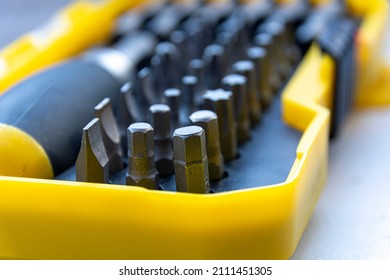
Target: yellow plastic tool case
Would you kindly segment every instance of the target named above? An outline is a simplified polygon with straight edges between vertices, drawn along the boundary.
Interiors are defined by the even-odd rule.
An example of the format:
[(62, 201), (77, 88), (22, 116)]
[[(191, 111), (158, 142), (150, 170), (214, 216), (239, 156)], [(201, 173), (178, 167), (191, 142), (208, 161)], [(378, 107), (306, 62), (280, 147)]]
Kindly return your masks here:
[[(286, 180), (279, 184), (206, 195), (157, 191), (136, 187), (0, 176), (0, 258), (7, 259), (286, 259), (293, 254), (317, 203), (327, 178), (328, 151), (332, 104), (334, 96), (336, 61), (315, 42), (310, 47), (283, 91), (280, 106), (283, 121), (302, 133), (296, 148), (296, 156)], [(30, 34), (2, 51), (0, 58), (11, 63), (0, 75), (0, 89), (5, 89), (32, 71), (75, 54), (106, 37), (110, 29), (112, 19), (125, 9), (131, 7), (134, 1), (92, 1), (76, 3), (65, 9), (63, 16), (69, 15), (68, 28), (59, 29), (48, 37), (45, 48), (26, 50), (32, 42)], [(357, 37), (358, 67), (358, 104), (381, 104), (388, 103), (389, 82), (383, 78), (390, 71), (380, 64), (381, 59), (377, 55), (386, 21), (388, 4), (386, 0), (364, 1), (347, 0), (346, 4), (350, 12), (362, 19)], [(106, 28), (97, 39), (79, 35), (98, 23)], [(5, 154), (1, 154), (1, 161), (13, 161)], [(73, 40), (76, 44), (65, 44), (66, 40)], [(376, 89), (368, 94), (367, 87)]]

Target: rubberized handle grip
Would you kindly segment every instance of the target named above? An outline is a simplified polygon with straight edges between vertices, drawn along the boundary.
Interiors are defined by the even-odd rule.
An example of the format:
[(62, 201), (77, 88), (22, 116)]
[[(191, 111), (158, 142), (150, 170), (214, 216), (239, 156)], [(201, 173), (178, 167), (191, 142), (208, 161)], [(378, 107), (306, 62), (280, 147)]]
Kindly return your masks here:
[(94, 117), (94, 108), (103, 98), (109, 97), (116, 105), (121, 84), (107, 72), (98, 66), (81, 61), (74, 60), (53, 67), (27, 79), (17, 85), (0, 97), (0, 122), (19, 128), (31, 136), (43, 147), (50, 159), (55, 175), (59, 174), (75, 163), (80, 146), (82, 131), (83, 127)]

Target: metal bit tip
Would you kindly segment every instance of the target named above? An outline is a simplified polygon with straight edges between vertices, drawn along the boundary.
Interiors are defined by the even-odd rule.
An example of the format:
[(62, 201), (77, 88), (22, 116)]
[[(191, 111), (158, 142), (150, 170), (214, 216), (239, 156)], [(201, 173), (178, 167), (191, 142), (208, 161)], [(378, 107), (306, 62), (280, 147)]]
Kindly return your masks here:
[(176, 129), (173, 136), (174, 159), (174, 163), (176, 182), (176, 189), (180, 192), (203, 193), (210, 193), (210, 187), (208, 167), (208, 162), (206, 150), (206, 142), (204, 130), (198, 126), (188, 126), (182, 128)]
[(207, 110), (201, 110), (195, 112), (191, 114), (190, 119), (193, 124), (201, 127), (204, 129), (206, 136), (206, 141), (208, 161), (209, 172), (210, 180), (218, 180), (222, 178), (224, 173), (224, 160), (221, 152), (218, 125), (218, 120), (217, 116), (214, 112)]
[(247, 106), (248, 102), (247, 80), (245, 76), (237, 74), (231, 74), (223, 78), (222, 82), (225, 90), (231, 91), (233, 95), (234, 111), (237, 124), (237, 134), (238, 142), (242, 143), (251, 137), (251, 130), (250, 113)]
[(171, 111), (168, 105), (162, 104), (155, 104), (149, 108), (151, 123), (154, 128), (155, 156), (155, 160), (156, 168), (160, 176), (167, 176), (173, 174), (174, 171), (173, 166), (173, 154), (171, 136)]
[(152, 126), (148, 123), (138, 122), (140, 123), (135, 123), (129, 126), (128, 131), (128, 170), (126, 178), (126, 184), (129, 185), (141, 186), (150, 189), (157, 189), (159, 185), (159, 176), (155, 168), (154, 153), (154, 134)]
[(102, 183), (108, 183), (109, 177), (109, 161), (104, 145), (101, 132), (100, 123), (99, 119), (95, 118), (83, 128), (82, 136), (82, 140), (80, 150), (77, 158), (76, 165), (76, 177), (77, 181), (85, 182)]
[(105, 98), (94, 108), (95, 112), (95, 117), (100, 118), (101, 131), (103, 139), (103, 142), (109, 158), (109, 164), (110, 172), (117, 172), (123, 169), (123, 163), (122, 161), (123, 153), (121, 145), (121, 139), (118, 125), (115, 118), (110, 99), (109, 98)]
[(220, 89), (216, 90), (211, 90), (207, 91), (203, 97), (204, 105), (205, 109), (213, 111), (217, 114), (218, 118), (218, 122), (219, 134), (220, 138), (221, 150), (225, 160), (231, 160), (236, 158), (237, 152), (237, 144), (236, 123), (234, 113), (234, 108), (232, 96), (232, 92), (230, 92)]
[(253, 62), (248, 60), (245, 60), (236, 62), (233, 66), (233, 71), (238, 74), (245, 76), (247, 80), (247, 87), (248, 107), (250, 111), (250, 118), (253, 125), (259, 122), (261, 118), (261, 107), (258, 89), (256, 79), (255, 66)]

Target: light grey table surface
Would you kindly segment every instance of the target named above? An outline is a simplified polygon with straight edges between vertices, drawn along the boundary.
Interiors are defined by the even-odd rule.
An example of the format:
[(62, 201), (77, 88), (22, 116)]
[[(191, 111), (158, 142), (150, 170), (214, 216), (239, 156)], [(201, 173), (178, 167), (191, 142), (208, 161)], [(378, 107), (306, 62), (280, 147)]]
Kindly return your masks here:
[[(346, 122), (339, 138), (331, 142), (330, 149), (329, 176), (328, 182), (312, 218), (292, 259), (390, 259), (390, 107), (382, 108), (355, 109)], [(51, 14), (70, 0), (36, 0), (32, 1), (24, 0), (0, 0), (0, 48), (4, 46), (22, 34), (45, 22)]]

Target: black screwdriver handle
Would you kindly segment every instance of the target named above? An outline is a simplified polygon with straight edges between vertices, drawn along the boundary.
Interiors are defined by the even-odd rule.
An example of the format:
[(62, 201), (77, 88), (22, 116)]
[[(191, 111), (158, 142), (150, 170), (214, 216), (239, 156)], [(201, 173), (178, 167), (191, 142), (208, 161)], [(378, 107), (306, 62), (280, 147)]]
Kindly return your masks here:
[(0, 122), (13, 126), (25, 132), (34, 138), (46, 152), (50, 160), (55, 175), (59, 174), (75, 163), (80, 146), (80, 140), (83, 127), (94, 117), (94, 107), (106, 96), (116, 105), (121, 85), (113, 76), (100, 67), (80, 60), (75, 60), (57, 65), (29, 78), (18, 84), (0, 97)]

